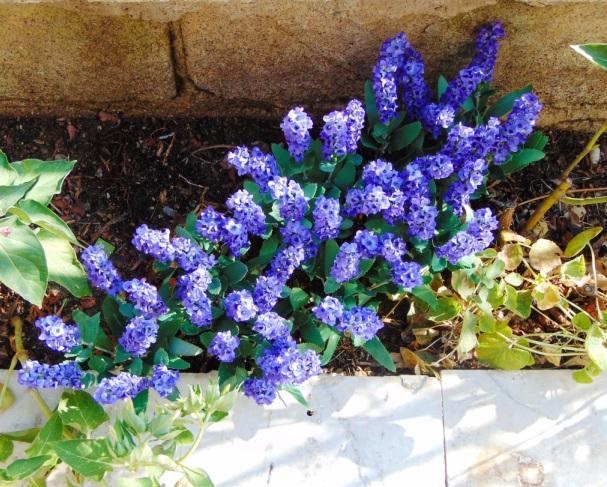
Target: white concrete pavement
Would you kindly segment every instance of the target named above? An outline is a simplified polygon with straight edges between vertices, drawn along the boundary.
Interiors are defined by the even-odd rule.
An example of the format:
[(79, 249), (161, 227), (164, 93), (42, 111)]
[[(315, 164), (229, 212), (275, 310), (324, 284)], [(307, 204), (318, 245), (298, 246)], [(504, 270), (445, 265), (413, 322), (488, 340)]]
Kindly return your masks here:
[[(271, 406), (262, 408), (243, 396), (239, 397), (231, 416), (209, 429), (199, 449), (190, 459), (192, 465), (206, 468), (217, 487), (401, 487), (407, 485), (423, 487), (598, 487), (607, 486), (601, 461), (607, 451), (607, 377), (600, 376), (591, 386), (574, 383), (569, 371), (444, 371), (441, 380), (423, 376), (353, 377), (324, 375), (301, 387), (312, 408), (310, 413), (288, 395)], [(17, 398), (16, 404), (0, 416), (0, 431), (16, 430), (40, 424), (41, 420), (35, 404), (12, 377), (11, 386)], [(183, 385), (206, 380), (204, 376), (184, 373)], [(51, 392), (47, 396), (51, 405), (55, 405), (58, 395)], [(174, 486), (173, 478), (167, 477), (166, 486)]]

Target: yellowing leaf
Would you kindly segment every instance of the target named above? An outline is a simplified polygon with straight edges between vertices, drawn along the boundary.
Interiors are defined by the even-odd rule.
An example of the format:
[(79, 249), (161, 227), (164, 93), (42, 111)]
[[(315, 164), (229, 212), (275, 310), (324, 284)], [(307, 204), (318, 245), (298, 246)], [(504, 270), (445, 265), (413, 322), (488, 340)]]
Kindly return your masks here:
[(460, 270), (452, 271), (451, 282), (451, 286), (463, 299), (467, 299), (474, 294), (475, 285), (464, 271)]
[(472, 312), (467, 310), (464, 314), (461, 330), (457, 346), (457, 351), (459, 359), (461, 360), (462, 356), (473, 350), (478, 342), (476, 333), (477, 317)]
[(561, 296), (558, 288), (550, 282), (543, 282), (533, 288), (532, 295), (537, 304), (538, 308), (541, 310), (551, 309), (559, 304), (561, 300)]
[(562, 252), (558, 246), (552, 241), (545, 239), (538, 239), (531, 247), (529, 254), (529, 261), (532, 267), (540, 272), (544, 275), (548, 275), (551, 271), (561, 265), (561, 258)]
[(513, 243), (504, 245), (498, 254), (498, 258), (505, 263), (505, 270), (512, 271), (518, 268), (521, 263), (523, 259), (523, 251), (521, 246), (517, 243)]
[(578, 257), (565, 263), (561, 267), (561, 274), (563, 278), (567, 278), (575, 280), (580, 280), (585, 276), (586, 270), (586, 265), (584, 255), (579, 255)]

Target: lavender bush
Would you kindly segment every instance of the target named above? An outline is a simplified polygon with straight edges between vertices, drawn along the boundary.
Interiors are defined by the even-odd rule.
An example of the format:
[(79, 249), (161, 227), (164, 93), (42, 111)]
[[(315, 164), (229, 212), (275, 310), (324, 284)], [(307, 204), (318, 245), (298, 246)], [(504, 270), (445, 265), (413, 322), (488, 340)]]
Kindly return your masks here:
[(479, 30), (476, 53), (468, 66), (449, 82), (442, 76), (435, 91), (426, 84), (423, 59), (402, 33), (384, 43), (365, 93), (365, 103), (352, 99), (344, 109), (325, 114), (318, 128), (301, 106), (289, 111), (282, 123), (287, 148), (274, 143), (271, 155), (257, 148), (239, 147), (226, 155), (229, 163), (246, 181), (220, 208), (207, 207), (200, 215), (189, 214), (185, 225), (174, 230), (139, 227), (131, 243), (154, 262), (158, 286), (141, 279), (123, 281), (101, 246), (91, 246), (80, 255), (93, 286), (107, 294), (100, 315), (73, 314), (79, 329), (79, 343), (74, 347), (75, 331), (72, 325), (53, 325), (57, 331), (50, 340), (45, 327), (40, 337), (56, 350), (69, 349), (67, 362), (55, 367), (30, 362), (20, 374), (21, 383), (33, 387), (98, 385), (94, 397), (102, 404), (133, 396), (136, 404), (144, 404), (150, 387), (166, 398), (176, 398), (177, 371), (190, 367), (185, 357), (206, 353), (218, 361), (220, 384), (239, 387), (259, 404), (270, 404), (282, 390), (304, 401), (295, 387), (318, 373), (332, 357), (340, 339), (345, 335), (390, 370), (396, 370), (389, 354), (376, 335), (384, 326), (378, 311), (382, 300), (405, 294), (431, 308), (439, 304), (429, 284), (433, 274), (469, 266), (469, 256), (490, 246), (498, 222), (488, 208), (472, 208), (472, 202), (486, 194), (485, 185), (489, 177), (502, 177), (541, 158), (546, 138), (533, 129), (542, 105), (528, 87), (489, 103), (495, 92), (490, 88), (502, 27), (497, 23)]

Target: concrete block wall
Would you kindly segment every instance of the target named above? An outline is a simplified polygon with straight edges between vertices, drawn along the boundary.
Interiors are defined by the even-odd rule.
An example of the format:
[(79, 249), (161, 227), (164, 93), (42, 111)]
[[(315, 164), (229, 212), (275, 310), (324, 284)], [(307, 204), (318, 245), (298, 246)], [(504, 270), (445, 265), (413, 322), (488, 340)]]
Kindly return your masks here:
[(607, 73), (592, 66), (568, 47), (574, 43), (607, 41), (607, 0), (582, 1), (564, 0), (141, 0), (0, 0), (0, 116), (32, 115), (87, 116), (102, 110), (118, 111), (127, 116), (213, 116), (230, 115), (280, 117), (292, 104), (302, 104), (315, 114), (339, 106), (352, 97), (361, 97), (364, 80), (368, 78), (382, 40), (403, 29), (428, 61), (428, 80), (434, 83), (439, 72), (451, 77), (470, 60), (474, 46), (474, 30), (481, 24), (499, 18), (508, 30), (498, 61), (496, 84), (503, 91), (533, 83), (546, 106), (541, 124), (585, 129), (607, 118)]

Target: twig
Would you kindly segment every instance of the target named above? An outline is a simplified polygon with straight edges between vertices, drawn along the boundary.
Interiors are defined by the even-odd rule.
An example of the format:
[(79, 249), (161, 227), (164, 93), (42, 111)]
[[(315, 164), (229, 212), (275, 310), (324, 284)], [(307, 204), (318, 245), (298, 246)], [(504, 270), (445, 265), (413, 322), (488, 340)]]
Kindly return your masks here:
[(577, 166), (593, 149), (601, 135), (607, 130), (607, 122), (600, 127), (586, 145), (584, 149), (580, 153), (571, 163), (564, 171), (561, 176), (561, 180), (565, 180), (569, 175)]
[(218, 149), (232, 149), (236, 146), (232, 145), (219, 144), (215, 145), (212, 145), (199, 148), (189, 154), (193, 155), (197, 154), (197, 153), (209, 150)]
[(188, 184), (195, 187), (202, 189), (209, 189), (206, 187), (192, 182), (182, 175), (178, 173), (178, 177), (182, 179)]
[(564, 197), (561, 199), (562, 203), (578, 206), (583, 206), (595, 204), (600, 204), (607, 203), (607, 196), (599, 196), (601, 197), (585, 198), (580, 198)]
[(540, 221), (547, 212), (549, 210), (563, 197), (570, 188), (572, 183), (568, 178), (560, 183), (554, 191), (540, 204), (527, 222), (524, 228), (524, 232), (530, 232)]

